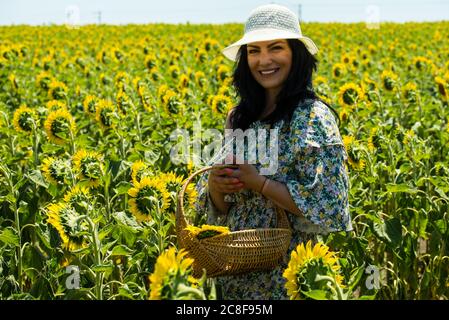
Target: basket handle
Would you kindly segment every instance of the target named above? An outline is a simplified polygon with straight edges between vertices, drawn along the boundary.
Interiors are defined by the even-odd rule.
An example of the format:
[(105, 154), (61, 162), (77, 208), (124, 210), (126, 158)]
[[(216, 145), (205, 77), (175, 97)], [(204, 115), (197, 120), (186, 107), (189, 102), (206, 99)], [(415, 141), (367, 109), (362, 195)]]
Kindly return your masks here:
[[(185, 180), (178, 197), (177, 202), (178, 202), (176, 214), (176, 228), (178, 233), (183, 230), (187, 227), (187, 221), (185, 217), (184, 204), (184, 195), (187, 188), (189, 184), (190, 184), (194, 177), (204, 172), (209, 171), (214, 169), (235, 168), (239, 166), (227, 164), (223, 165), (219, 165), (209, 166), (199, 170), (195, 172)], [(286, 213), (284, 209), (276, 205), (277, 221), (277, 227), (282, 228), (290, 229), (289, 221)]]

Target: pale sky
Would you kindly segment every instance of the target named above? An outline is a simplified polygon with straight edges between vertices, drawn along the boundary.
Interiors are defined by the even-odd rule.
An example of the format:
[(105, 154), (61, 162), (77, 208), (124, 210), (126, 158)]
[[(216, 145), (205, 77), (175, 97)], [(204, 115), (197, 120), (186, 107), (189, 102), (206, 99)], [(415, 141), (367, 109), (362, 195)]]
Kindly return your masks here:
[(101, 22), (109, 24), (146, 23), (162, 22), (169, 23), (213, 23), (244, 22), (252, 9), (262, 4), (275, 3), (287, 6), (297, 14), (299, 10), (299, 4), (301, 4), (301, 15), (302, 21), (336, 22), (364, 22), (368, 19), (372, 20), (401, 22), (410, 21), (430, 21), (449, 20), (449, 0), (334, 0), (271, 1), (249, 0), (225, 0), (221, 1), (207, 0), (85, 0), (0, 0), (0, 25), (22, 24), (39, 25), (52, 23), (63, 24), (69, 19), (75, 19), (81, 24), (98, 23), (101, 11)]

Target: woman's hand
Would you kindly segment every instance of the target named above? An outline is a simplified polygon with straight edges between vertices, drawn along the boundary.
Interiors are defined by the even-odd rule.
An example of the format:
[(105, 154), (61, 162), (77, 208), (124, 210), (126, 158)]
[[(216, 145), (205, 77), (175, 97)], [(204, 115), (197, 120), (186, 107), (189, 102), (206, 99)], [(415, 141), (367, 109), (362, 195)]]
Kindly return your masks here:
[(238, 169), (233, 172), (232, 176), (237, 178), (243, 183), (245, 188), (252, 190), (256, 192), (260, 192), (264, 183), (267, 178), (264, 176), (260, 175), (256, 168), (250, 164), (239, 164)]
[(244, 188), (244, 184), (237, 178), (233, 176), (235, 169), (227, 168), (221, 169), (214, 169), (210, 171), (208, 182), (210, 192), (216, 192), (226, 194), (237, 192)]

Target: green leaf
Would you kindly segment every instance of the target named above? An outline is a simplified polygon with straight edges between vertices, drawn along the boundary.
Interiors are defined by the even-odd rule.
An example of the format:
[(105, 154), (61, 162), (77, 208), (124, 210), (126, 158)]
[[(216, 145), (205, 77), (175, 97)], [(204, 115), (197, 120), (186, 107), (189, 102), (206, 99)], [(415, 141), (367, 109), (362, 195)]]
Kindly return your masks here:
[(8, 245), (17, 246), (15, 247), (19, 246), (19, 240), (18, 236), (14, 233), (12, 229), (8, 228), (5, 229), (0, 232), (0, 241)]
[(409, 193), (413, 194), (417, 193), (417, 190), (413, 188), (406, 184), (387, 184), (386, 186), (387, 192), (394, 193)]
[(327, 295), (327, 292), (323, 290), (310, 290), (312, 291), (304, 292), (306, 291), (301, 291), (301, 293), (310, 298), (316, 300), (329, 300), (326, 295)]
[(376, 294), (372, 295), (369, 296), (367, 295), (360, 296), (358, 299), (359, 300), (374, 300), (376, 296)]
[(45, 188), (48, 188), (48, 184), (44, 179), (42, 176), (41, 172), (38, 170), (34, 170), (30, 172), (32, 173), (27, 174), (27, 177), (36, 184)]
[(356, 287), (363, 275), (365, 270), (365, 265), (361, 265), (361, 266), (352, 270), (351, 273), (348, 285), (348, 291), (354, 291), (352, 290)]
[(397, 218), (393, 218), (388, 220), (383, 223), (374, 223), (373, 228), (374, 234), (380, 239), (386, 243), (396, 248), (400, 243), (402, 239), (402, 226), (400, 220)]
[(136, 232), (141, 229), (141, 227), (137, 222), (134, 217), (128, 217), (126, 213), (124, 212), (115, 212), (112, 214), (114, 219), (119, 223), (126, 226), (132, 227), (135, 231)]
[(122, 181), (119, 183), (118, 183), (116, 188), (115, 189), (116, 194), (120, 195), (125, 194), (129, 191), (128, 190), (132, 187), (132, 184), (128, 182)]
[(95, 272), (112, 272), (113, 270), (113, 266), (111, 265), (96, 265), (98, 266), (94, 266), (90, 269)]
[(112, 250), (111, 256), (126, 256), (132, 254), (133, 250), (124, 245), (117, 245), (119, 246), (115, 246)]

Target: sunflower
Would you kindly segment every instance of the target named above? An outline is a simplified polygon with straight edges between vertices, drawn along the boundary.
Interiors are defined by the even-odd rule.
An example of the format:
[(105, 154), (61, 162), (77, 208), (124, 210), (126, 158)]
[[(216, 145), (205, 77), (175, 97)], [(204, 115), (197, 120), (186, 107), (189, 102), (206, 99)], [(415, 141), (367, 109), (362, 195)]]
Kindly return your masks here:
[(145, 61), (144, 63), (148, 70), (151, 71), (156, 67), (156, 64), (157, 58), (152, 54), (145, 56)]
[(163, 102), (163, 98), (165, 94), (166, 91), (170, 89), (169, 88), (168, 85), (164, 84), (163, 84), (159, 86), (157, 90), (157, 96), (160, 101)]
[(59, 100), (66, 99), (68, 90), (67, 86), (62, 82), (54, 80), (52, 80), (49, 85), (48, 91), (48, 95), (50, 99)]
[(189, 79), (190, 80), (188, 76), (184, 74), (183, 73), (180, 77), (178, 84), (178, 88), (181, 89), (188, 87), (189, 83)]
[(330, 276), (334, 278), (339, 286), (343, 287), (342, 282), (343, 278), (339, 273), (340, 267), (338, 263), (338, 259), (334, 253), (329, 251), (329, 247), (321, 243), (317, 243), (312, 249), (312, 243), (309, 239), (305, 247), (303, 242), (291, 253), (291, 258), (282, 276), (287, 280), (285, 287), (291, 300), (298, 300), (307, 298), (307, 293), (313, 290), (323, 290), (330, 294), (329, 290), (327, 286), (327, 281), (316, 281), (316, 276)]
[(219, 44), (217, 40), (211, 39), (207, 39), (203, 42), (204, 48), (206, 51), (210, 51), (213, 48), (217, 49), (219, 46)]
[[(171, 212), (175, 212), (177, 203), (177, 197), (181, 189), (184, 182), (183, 177), (179, 176), (172, 172), (167, 173), (163, 173), (159, 175), (159, 179), (164, 182), (167, 190), (171, 196), (171, 200), (169, 210)], [(194, 205), (198, 195), (196, 190), (193, 184), (189, 184), (186, 189), (184, 195), (184, 205), (190, 208), (192, 208)]]
[(179, 102), (176, 94), (173, 90), (169, 89), (167, 90), (166, 90), (164, 95), (162, 98), (163, 103), (165, 110), (166, 114), (178, 114), (180, 110), (179, 111), (180, 102)]
[(89, 95), (87, 96), (86, 96), (83, 102), (83, 106), (84, 110), (89, 116), (94, 117), (95, 117), (96, 111), (96, 107), (97, 101), (95, 96), (93, 95)]
[(56, 185), (60, 184), (64, 184), (66, 178), (69, 174), (69, 167), (66, 160), (60, 159), (56, 159), (52, 157), (44, 158), (41, 169), (43, 173), (45, 178), (52, 184)]
[(412, 63), (418, 70), (422, 70), (429, 67), (432, 67), (432, 61), (427, 58), (422, 56), (418, 56), (413, 58)]
[(217, 70), (217, 77), (219, 81), (223, 81), (227, 79), (230, 75), (231, 71), (229, 67), (225, 65), (220, 65)]
[(347, 122), (349, 118), (349, 112), (348, 108), (344, 107), (343, 106), (339, 112), (339, 116), (342, 122)]
[(368, 138), (368, 143), (367, 141), (368, 148), (371, 152), (375, 152), (376, 150), (380, 149), (380, 139), (379, 132), (378, 128), (375, 127), (371, 129), (370, 134)]
[(175, 248), (171, 247), (163, 253), (157, 258), (153, 273), (149, 276), (150, 286), (150, 294), (149, 299), (152, 300), (173, 299), (177, 291), (178, 284), (190, 285), (196, 282), (191, 276), (192, 272), (192, 265), (194, 260), (186, 257), (187, 252), (182, 249), (177, 254)]
[(105, 85), (110, 85), (108, 84), (112, 83), (112, 79), (103, 73), (100, 74), (100, 79), (101, 83)]
[(36, 122), (36, 114), (34, 110), (24, 105), (22, 105), (14, 112), (13, 119), (13, 125), (17, 132), (31, 132), (33, 129), (33, 122)]
[(415, 83), (409, 82), (402, 88), (403, 97), (410, 103), (416, 103), (417, 101), (417, 94), (418, 96), (417, 86)]
[(129, 77), (127, 73), (125, 72), (118, 72), (115, 77), (114, 80), (115, 84), (118, 89), (122, 89), (123, 90), (126, 84), (129, 80)]
[(88, 213), (88, 205), (90, 202), (90, 196), (89, 189), (84, 186), (76, 185), (69, 190), (64, 196), (64, 202), (71, 206), (73, 208), (78, 212)]
[(63, 203), (49, 205), (47, 209), (47, 215), (48, 217), (47, 222), (53, 226), (58, 232), (62, 240), (64, 248), (65, 248), (71, 251), (84, 247), (84, 234), (88, 229), (86, 224), (78, 221), (80, 214), (76, 212), (76, 210), (67, 204)]
[(117, 117), (115, 110), (115, 108), (112, 102), (107, 100), (102, 99), (97, 103), (96, 108), (96, 119), (100, 124), (103, 130), (110, 129), (108, 128), (113, 128), (115, 125), (115, 121)]
[(18, 82), (16, 76), (13, 74), (11, 74), (8, 76), (8, 80), (9, 79), (12, 86), (15, 91), (19, 90), (18, 89)]
[(118, 111), (121, 113), (119, 114), (125, 115), (129, 113), (129, 111), (133, 106), (132, 102), (129, 97), (124, 91), (120, 90), (119, 91), (116, 96), (116, 100)]
[(58, 100), (51, 100), (46, 103), (47, 110), (50, 112), (55, 111), (61, 109), (67, 109), (67, 105), (63, 102)]
[(339, 63), (337, 63), (333, 65), (332, 69), (332, 73), (335, 78), (339, 78), (344, 75), (346, 71), (346, 67), (345, 64)]
[(75, 169), (78, 173), (79, 178), (88, 180), (88, 185), (93, 187), (97, 187), (100, 183), (100, 181), (103, 169), (102, 168), (102, 160), (100, 154), (92, 151), (87, 151), (81, 148), (73, 157), (73, 161)]
[(396, 84), (398, 77), (398, 75), (388, 70), (384, 70), (381, 75), (382, 82), (385, 89), (389, 91), (393, 90), (395, 84)]
[(327, 84), (328, 82), (327, 78), (322, 76), (318, 76), (314, 79), (314, 83), (318, 88), (318, 86)]
[(50, 83), (53, 81), (53, 77), (49, 74), (46, 72), (42, 72), (38, 74), (36, 78), (36, 81), (39, 87), (45, 90), (48, 90), (49, 88)]
[(169, 68), (169, 73), (173, 79), (177, 79), (179, 77), (180, 71), (179, 67), (176, 65), (171, 65)]
[(159, 80), (160, 76), (160, 74), (157, 67), (155, 67), (148, 73), (150, 73), (150, 77), (153, 81), (157, 82)]
[(138, 221), (151, 221), (151, 210), (159, 206), (162, 213), (169, 207), (169, 195), (162, 181), (153, 178), (143, 177), (140, 182), (135, 183), (133, 188), (129, 189), (128, 193), (131, 198), (129, 202), (131, 212), (134, 214)]
[(437, 85), (439, 94), (441, 95), (443, 100), (446, 101), (448, 100), (448, 89), (447, 91), (448, 85), (446, 81), (446, 80), (441, 77), (438, 76), (434, 78)]
[(196, 59), (200, 62), (203, 63), (207, 60), (208, 55), (206, 51), (202, 49), (198, 50), (197, 50), (195, 54)]
[(356, 142), (353, 136), (343, 136), (343, 143), (344, 143), (348, 158), (348, 161), (352, 168), (358, 171), (364, 169), (365, 165), (365, 161), (362, 157), (362, 155), (359, 144)]
[(147, 165), (141, 160), (137, 160), (139, 161), (134, 162), (131, 167), (131, 174), (132, 182), (135, 184), (139, 182), (140, 182), (142, 177), (146, 176), (145, 171), (147, 169)]
[(76, 129), (75, 121), (71, 115), (67, 110), (63, 108), (51, 112), (48, 116), (44, 123), (45, 131), (49, 140), (54, 143), (62, 145), (68, 140), (71, 134), (73, 134)]
[(232, 96), (233, 94), (232, 88), (233, 88), (231, 83), (232, 81), (232, 79), (230, 78), (226, 78), (222, 83), (219, 89), (217, 94), (220, 95)]
[(213, 97), (211, 101), (211, 105), (213, 112), (217, 113), (226, 114), (231, 109), (233, 105), (232, 100), (230, 97), (220, 94), (213, 96)]
[(138, 89), (138, 94), (141, 102), (144, 107), (148, 112), (152, 112), (153, 110), (152, 105), (152, 101), (151, 97), (147, 94), (146, 89), (144, 86), (140, 86)]
[(199, 240), (207, 238), (210, 238), (215, 236), (228, 234), (231, 232), (230, 231), (228, 227), (209, 225), (202, 225), (201, 227), (197, 227), (190, 225), (184, 229), (188, 231), (189, 231), (193, 237), (195, 237)]
[(207, 82), (206, 76), (205, 76), (204, 72), (200, 71), (198, 71), (194, 73), (195, 81), (201, 88), (205, 87), (205, 86)]
[(135, 77), (132, 81), (134, 88), (138, 92), (140, 87), (145, 85), (145, 82), (139, 77)]
[(350, 108), (354, 106), (358, 101), (363, 100), (364, 96), (364, 92), (363, 91), (359, 86), (354, 83), (348, 83), (340, 87), (338, 94), (339, 98), (339, 102), (342, 107), (346, 107)]

